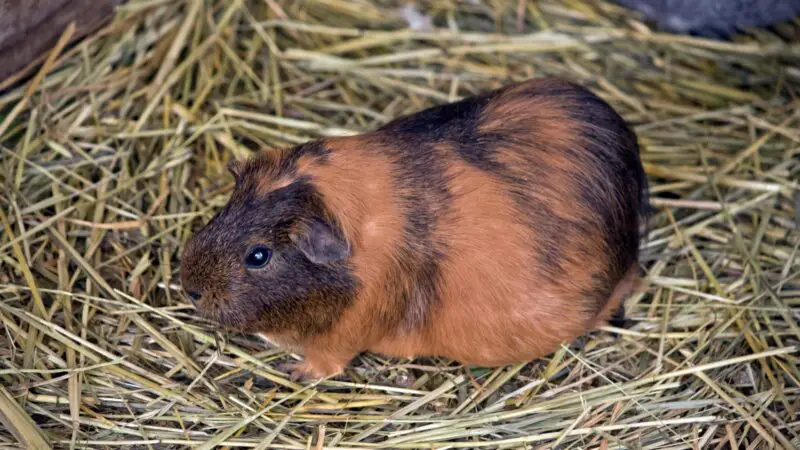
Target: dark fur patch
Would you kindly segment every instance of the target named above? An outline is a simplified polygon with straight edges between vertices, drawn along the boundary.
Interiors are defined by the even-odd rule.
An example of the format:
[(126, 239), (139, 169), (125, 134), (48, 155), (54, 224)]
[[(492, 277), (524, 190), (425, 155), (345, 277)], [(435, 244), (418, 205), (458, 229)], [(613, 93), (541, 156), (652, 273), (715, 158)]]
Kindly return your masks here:
[(477, 122), (483, 107), (488, 102), (489, 96), (479, 96), (453, 103), (433, 107), (408, 116), (398, 118), (378, 130), (375, 134), (385, 140), (384, 148), (388, 149), (388, 156), (393, 160), (395, 169), (394, 179), (398, 180), (399, 195), (403, 202), (406, 220), (405, 231), (407, 237), (402, 248), (398, 249), (398, 268), (391, 272), (388, 282), (398, 286), (406, 317), (402, 318), (407, 326), (419, 327), (425, 325), (425, 313), (436, 300), (440, 263), (446, 256), (446, 245), (436, 238), (435, 228), (438, 220), (446, 214), (452, 200), (448, 187), (449, 181), (446, 176), (446, 156), (439, 153), (437, 146), (442, 143), (449, 143), (458, 151), (470, 152), (469, 163), (479, 166), (491, 163), (478, 152), (473, 141)]
[(637, 139), (625, 122), (606, 102), (584, 89), (575, 89), (574, 95), (579, 106), (571, 110), (573, 119), (584, 124), (582, 132), (586, 146), (584, 151), (591, 156), (590, 162), (595, 172), (594, 178), (606, 182), (601, 184), (588, 179), (580, 184), (582, 203), (591, 210), (594, 216), (600, 218), (606, 247), (613, 259), (608, 272), (603, 278), (596, 295), (599, 309), (614, 289), (613, 281), (622, 279), (630, 266), (638, 261), (640, 238), (640, 217), (647, 202), (645, 194), (646, 180), (640, 161)]
[(470, 97), (456, 102), (439, 105), (406, 116), (398, 117), (382, 127), (377, 131), (391, 133), (398, 133), (411, 138), (428, 142), (437, 141), (470, 141), (470, 135), (474, 135), (474, 131), (484, 107), (495, 94), (492, 92), (482, 95)]
[[(300, 179), (264, 195), (257, 194), (254, 184), (245, 174), (242, 186), (234, 191), (228, 203), (214, 218), (187, 243), (182, 258), (182, 267), (192, 267), (192, 272), (181, 272), (185, 289), (203, 293), (198, 305), (202, 314), (226, 327), (239, 331), (276, 333), (289, 332), (296, 336), (318, 335), (330, 330), (344, 311), (353, 302), (358, 285), (347, 263), (315, 264), (292, 242), (291, 234), (312, 221), (321, 221), (336, 231), (339, 225), (333, 222), (314, 186), (306, 180)], [(243, 256), (255, 240), (274, 250), (272, 260), (265, 269), (249, 270), (243, 267)], [(291, 171), (291, 163), (281, 165)]]
[[(301, 157), (313, 157), (318, 162), (325, 162), (330, 152), (322, 141), (312, 141), (297, 146), (278, 150), (271, 150), (239, 163), (240, 167), (238, 169), (239, 174), (238, 178), (240, 183), (248, 182), (252, 185), (258, 182), (262, 177), (267, 176), (277, 179), (284, 177), (294, 177), (297, 173), (297, 164)], [(242, 186), (246, 191), (248, 187)]]
[(435, 106), (412, 115), (398, 118), (383, 127), (381, 131), (403, 134), (405, 140), (413, 147), (429, 146), (444, 142), (450, 143), (458, 155), (467, 163), (479, 169), (492, 172), (501, 169), (493, 156), (494, 148), (492, 144), (497, 142), (499, 137), (486, 134), (478, 135), (478, 127), (484, 108), (503, 90), (500, 90), (466, 98), (457, 102)]
[(325, 162), (330, 152), (321, 140), (317, 140), (298, 145), (287, 150), (287, 155), (280, 160), (280, 167), (278, 175), (296, 175), (297, 161), (302, 157), (313, 157), (318, 162)]
[(400, 277), (390, 275), (387, 281), (391, 283), (397, 283), (402, 300), (405, 304), (405, 317), (392, 319), (400, 319), (406, 326), (415, 327), (424, 326), (426, 317), (421, 311), (428, 311), (437, 298), (436, 288), (438, 284), (439, 264), (446, 251), (444, 244), (436, 239), (435, 232), (436, 223), (448, 207), (450, 196), (444, 176), (445, 166), (434, 150), (430, 143), (399, 148), (390, 146), (390, 156), (394, 161), (395, 179), (400, 180), (400, 186), (396, 194), (401, 198), (405, 215), (405, 234), (404, 245), (397, 249), (399, 269), (406, 276)]

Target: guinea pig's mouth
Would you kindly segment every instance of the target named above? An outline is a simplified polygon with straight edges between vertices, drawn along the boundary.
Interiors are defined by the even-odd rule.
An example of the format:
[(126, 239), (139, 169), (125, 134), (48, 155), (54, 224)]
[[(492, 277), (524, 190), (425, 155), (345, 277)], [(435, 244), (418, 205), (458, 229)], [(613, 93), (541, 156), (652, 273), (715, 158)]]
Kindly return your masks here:
[(222, 330), (248, 332), (253, 326), (253, 316), (247, 313), (241, 308), (232, 307), (228, 302), (223, 302), (223, 306), (216, 304), (209, 305), (207, 302), (196, 302), (195, 309), (199, 317), (212, 323)]

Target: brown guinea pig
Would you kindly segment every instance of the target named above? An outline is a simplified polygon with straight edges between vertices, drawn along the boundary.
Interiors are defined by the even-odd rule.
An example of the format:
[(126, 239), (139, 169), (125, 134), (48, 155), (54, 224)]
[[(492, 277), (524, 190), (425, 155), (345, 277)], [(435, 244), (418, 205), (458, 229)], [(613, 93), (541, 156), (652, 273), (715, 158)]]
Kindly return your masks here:
[(304, 361), (292, 367), (292, 376), (314, 378), (338, 374), (359, 352), (370, 351), (393, 357), (438, 356), (477, 366), (496, 366), (523, 362), (545, 355), (610, 319), (637, 279), (640, 214), (645, 203), (645, 179), (635, 135), (609, 104), (580, 86), (557, 79), (532, 80), (399, 118), (374, 131), (351, 137), (327, 138), (285, 149), (268, 151), (230, 167), (237, 183), (226, 206), (186, 243), (181, 264), (182, 285), (202, 315), (229, 329), (258, 334), (304, 354)]

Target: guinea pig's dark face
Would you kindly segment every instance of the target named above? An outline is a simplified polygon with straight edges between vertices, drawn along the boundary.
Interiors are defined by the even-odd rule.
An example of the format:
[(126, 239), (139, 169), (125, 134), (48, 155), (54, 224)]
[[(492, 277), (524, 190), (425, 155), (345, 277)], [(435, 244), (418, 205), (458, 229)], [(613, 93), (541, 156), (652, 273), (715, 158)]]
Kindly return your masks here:
[(304, 335), (325, 332), (352, 301), (356, 284), (348, 268), (349, 246), (338, 229), (326, 216), (323, 203), (310, 181), (299, 179), (266, 193), (259, 189), (259, 170), (253, 169), (252, 174), (242, 173), (228, 203), (210, 222), (187, 241), (181, 259), (181, 279), (184, 290), (201, 315), (228, 329), (245, 332), (287, 332)]

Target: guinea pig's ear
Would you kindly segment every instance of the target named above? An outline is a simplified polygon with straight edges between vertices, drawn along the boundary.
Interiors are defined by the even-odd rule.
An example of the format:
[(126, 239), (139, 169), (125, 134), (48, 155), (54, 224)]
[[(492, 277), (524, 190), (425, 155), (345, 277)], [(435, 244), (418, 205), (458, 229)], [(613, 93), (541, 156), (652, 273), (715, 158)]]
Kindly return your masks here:
[(311, 261), (317, 264), (326, 264), (343, 261), (350, 256), (350, 248), (346, 241), (342, 238), (333, 230), (332, 226), (323, 221), (318, 219), (314, 219), (300, 229), (290, 235), (292, 240), (302, 253)]

